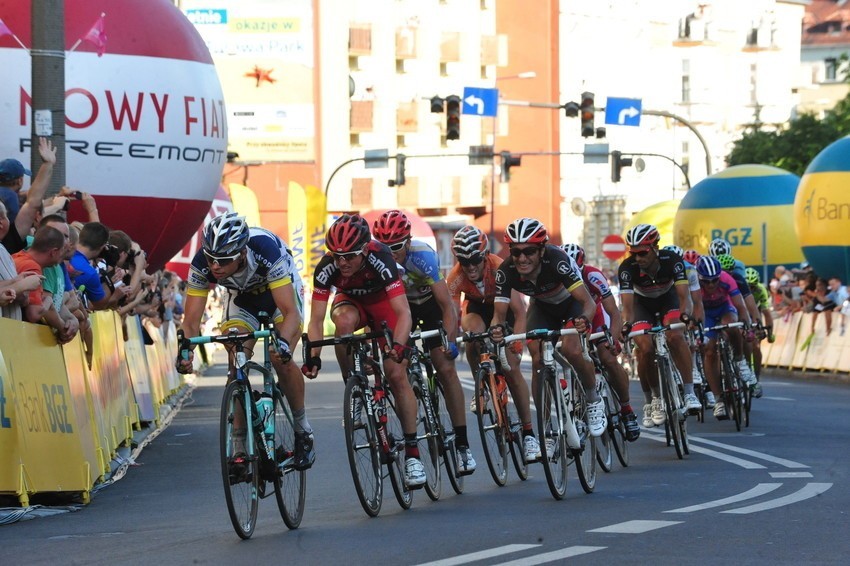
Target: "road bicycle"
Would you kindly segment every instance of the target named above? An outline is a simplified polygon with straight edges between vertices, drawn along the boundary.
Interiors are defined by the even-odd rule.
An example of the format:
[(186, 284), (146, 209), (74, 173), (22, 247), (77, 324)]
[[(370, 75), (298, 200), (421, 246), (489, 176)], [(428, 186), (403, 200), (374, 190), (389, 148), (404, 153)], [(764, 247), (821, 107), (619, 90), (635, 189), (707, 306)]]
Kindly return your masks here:
[(505, 340), (524, 339), (540, 341), (542, 364), (536, 386), (537, 420), (543, 466), (550, 492), (557, 501), (565, 497), (569, 465), (575, 463), (577, 474), (585, 493), (592, 493), (595, 488), (597, 473), (597, 440), (590, 436), (585, 392), (574, 370), (555, 345), (563, 336), (579, 334), (582, 354), (589, 361), (586, 333), (579, 333), (573, 328), (556, 330), (537, 329), (521, 334), (508, 335)]
[(427, 350), (416, 343), (439, 335), (444, 350), (449, 348), (445, 331), (441, 326), (437, 329), (424, 331), (418, 330), (412, 332), (408, 343), (409, 353), (408, 376), (418, 405), (417, 428), (417, 438), (426, 472), (425, 492), (434, 502), (441, 497), (441, 465), (445, 467), (449, 481), (457, 495), (463, 493), (464, 477), (458, 470), (456, 441), (447, 407), (443, 386), (437, 378)]
[(509, 453), (518, 476), (523, 482), (528, 476), (528, 467), (524, 457), (522, 425), (514, 405), (510, 403), (508, 385), (504, 374), (509, 365), (504, 350), (505, 344), (521, 339), (522, 335), (513, 335), (497, 345), (492, 342), (490, 333), (485, 331), (481, 333), (467, 333), (457, 339), (460, 344), (473, 344), (478, 348), (479, 356), (478, 368), (474, 372), (474, 387), (473, 396), (478, 426), (486, 461), (494, 482), (500, 487), (506, 485)]
[(590, 343), (588, 352), (594, 364), (598, 393), (605, 403), (607, 418), (607, 428), (597, 440), (597, 461), (604, 472), (611, 472), (613, 467), (613, 454), (615, 454), (621, 465), (626, 468), (629, 464), (629, 454), (625, 423), (620, 412), (620, 402), (619, 398), (609, 382), (608, 371), (600, 361), (597, 350), (605, 342), (613, 347), (613, 338), (606, 327), (601, 331), (590, 335), (588, 339)]
[[(341, 345), (345, 346), (352, 363), (350, 370), (344, 375), (345, 389), (343, 405), (346, 445), (351, 472), (358, 498), (364, 511), (373, 518), (380, 513), (383, 500), (383, 480), (388, 475), (398, 504), (406, 511), (412, 504), (412, 493), (404, 483), (405, 445), (403, 432), (389, 383), (385, 381), (377, 339), (383, 338), (392, 344), (392, 336), (384, 322), (382, 330), (325, 338), (311, 342), (305, 333), (302, 337), (305, 365), (312, 348)], [(367, 373), (374, 373), (374, 385), (370, 385)]]
[[(278, 337), (265, 316), (260, 313), (261, 331), (241, 333), (235, 330), (217, 336), (202, 336), (186, 339), (182, 331), (178, 331), (178, 343), (184, 357), (188, 357), (188, 346), (215, 343), (226, 345), (228, 352), (228, 383), (225, 388), (221, 407), (220, 430), (220, 456), (225, 498), (231, 523), (238, 536), (245, 540), (251, 537), (256, 525), (259, 500), (274, 494), (284, 523), (291, 529), (297, 529), (303, 517), (306, 491), (306, 471), (294, 469), (295, 428), (293, 416), (289, 404), (277, 385), (269, 354), (270, 347), (277, 350)], [(262, 364), (251, 361), (245, 343), (257, 339), (264, 353), (264, 360)], [(251, 379), (262, 375), (262, 391), (252, 390)]]
[(699, 382), (694, 378), (694, 393), (700, 402), (700, 408), (696, 415), (698, 422), (705, 422), (705, 411), (708, 407), (706, 395), (710, 390), (709, 384), (706, 377), (704, 365), (704, 359), (702, 350), (702, 346), (704, 339), (702, 324), (700, 323), (696, 329), (691, 329), (685, 333), (689, 348), (692, 354), (692, 361), (695, 374), (700, 376)]
[(726, 334), (726, 330), (732, 328), (740, 328), (744, 326), (743, 322), (733, 322), (735, 323), (722, 324), (707, 328), (706, 331), (716, 331), (715, 349), (721, 380), (721, 398), (724, 403), (727, 413), (734, 422), (737, 431), (741, 431), (742, 425), (749, 427), (749, 411), (746, 397), (749, 392), (748, 386), (743, 382), (737, 366), (733, 360), (733, 353), (731, 345)]
[[(655, 363), (658, 375), (660, 392), (665, 414), (665, 433), (667, 445), (673, 445), (678, 458), (682, 459), (689, 454), (689, 448), (687, 432), (687, 422), (688, 410), (684, 402), (683, 384), (680, 375), (673, 362), (666, 340), (666, 331), (686, 328), (686, 323), (678, 322), (666, 326), (661, 325), (629, 333), (628, 339), (643, 335), (651, 335), (655, 346)], [(632, 346), (627, 339), (627, 349)]]

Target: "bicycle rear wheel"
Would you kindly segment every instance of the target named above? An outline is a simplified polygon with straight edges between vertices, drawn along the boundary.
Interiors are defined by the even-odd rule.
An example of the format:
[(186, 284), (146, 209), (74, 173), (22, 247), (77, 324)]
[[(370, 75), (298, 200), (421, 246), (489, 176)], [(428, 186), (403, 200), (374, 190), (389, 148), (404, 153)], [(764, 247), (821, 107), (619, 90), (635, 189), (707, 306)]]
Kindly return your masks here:
[(388, 473), (397, 501), (402, 508), (406, 510), (412, 506), (412, 493), (404, 483), (405, 451), (405, 442), (402, 428), (389, 387), (385, 384), (387, 404), (387, 415), (386, 432), (390, 451), (388, 464)]
[[(224, 485), (225, 498), (231, 522), (238, 536), (244, 540), (251, 537), (255, 529), (259, 502), (259, 468), (256, 456), (249, 453), (246, 436), (247, 428), (251, 425), (250, 416), (250, 409), (246, 404), (246, 398), (250, 398), (250, 392), (245, 384), (233, 380), (226, 386), (222, 402), (220, 428), (220, 452), (222, 476)], [(234, 423), (243, 428), (234, 432)]]
[(538, 429), (540, 441), (541, 459), (549, 488), (551, 493), (556, 500), (562, 499), (566, 493), (569, 459), (566, 433), (563, 428), (566, 408), (560, 382), (550, 368), (543, 368), (538, 376), (537, 385), (539, 405), (537, 412)]
[[(572, 417), (581, 442), (581, 448), (579, 453), (575, 455), (576, 470), (581, 484), (584, 491), (589, 494), (594, 491), (597, 477), (598, 444), (599, 439), (590, 436), (590, 430), (587, 411), (587, 400), (583, 389), (579, 383), (574, 382), (573, 390), (576, 398), (573, 405), (573, 413)], [(573, 376), (573, 380), (577, 380), (577, 376)]]
[(294, 454), (295, 438), (293, 417), (288, 402), (276, 386), (273, 397), (275, 430), (274, 434), (275, 458), (276, 469), (274, 482), (275, 494), (278, 506), (282, 518), (288, 529), (298, 529), (303, 518), (306, 490), (306, 471), (295, 470), (292, 466), (292, 459)]
[(668, 432), (670, 441), (674, 447), (678, 458), (683, 460), (685, 453), (682, 445), (681, 430), (679, 424), (680, 412), (680, 408), (677, 402), (677, 396), (673, 390), (676, 387), (669, 358), (662, 357), (657, 360), (658, 372), (661, 380), (662, 396), (666, 418), (666, 428)]
[(750, 412), (752, 404), (752, 389), (748, 384), (742, 383), (743, 400), (742, 404), (744, 420), (744, 426), (749, 428), (750, 424)]
[(491, 390), (490, 383), (490, 374), (484, 369), (479, 369), (475, 375), (475, 387), (474, 391), (476, 402), (476, 413), (482, 445), (489, 470), (494, 481), (499, 486), (505, 486), (507, 477), (507, 455), (508, 449), (497, 411), (497, 392)]
[(597, 450), (596, 456), (598, 464), (604, 472), (609, 473), (613, 467), (613, 441), (611, 436), (612, 424), (618, 412), (612, 401), (612, 396), (610, 388), (605, 377), (600, 380), (600, 375), (597, 375), (600, 385), (600, 395), (603, 400), (605, 409), (607, 416), (608, 425), (602, 435), (596, 440)]
[(348, 458), (356, 492), (364, 511), (373, 518), (379, 514), (382, 504), (383, 488), (380, 449), (374, 416), (368, 414), (365, 389), (368, 385), (366, 378), (354, 375), (348, 377), (344, 395), (344, 425)]
[(737, 371), (732, 361), (731, 353), (726, 349), (722, 357), (723, 361), (723, 370), (726, 388), (725, 394), (726, 400), (726, 408), (727, 412), (731, 412), (737, 431), (741, 431), (742, 427), (742, 414), (741, 391), (742, 383)]
[(464, 476), (459, 474), (457, 456), (455, 435), (448, 410), (443, 387), (439, 381), (435, 381), (435, 386), (433, 397), (435, 412), (437, 416), (443, 453), (443, 461), (449, 481), (456, 494), (462, 494), (464, 487)]
[(427, 388), (422, 376), (416, 372), (411, 372), (409, 376), (417, 402), (418, 413), (417, 418), (417, 437), (421, 458), (425, 468), (426, 479), (425, 490), (429, 498), (435, 501), (439, 500), (441, 493), (441, 448), (439, 440), (438, 428), (435, 422), (435, 414)]

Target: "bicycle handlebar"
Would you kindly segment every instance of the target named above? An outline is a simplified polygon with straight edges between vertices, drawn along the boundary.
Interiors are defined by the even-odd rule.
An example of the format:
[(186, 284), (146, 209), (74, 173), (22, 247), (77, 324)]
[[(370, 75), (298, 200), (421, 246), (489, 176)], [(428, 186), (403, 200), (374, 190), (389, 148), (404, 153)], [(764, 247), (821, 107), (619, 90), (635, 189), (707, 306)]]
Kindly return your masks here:
[(732, 328), (740, 328), (746, 325), (742, 322), (734, 322), (730, 323), (722, 324), (707, 328), (703, 329), (706, 331), (715, 331), (727, 329)]
[(186, 349), (185, 346), (212, 343), (238, 343), (253, 339), (260, 339), (276, 337), (274, 331), (270, 329), (263, 330), (245, 333), (230, 332), (226, 334), (207, 336), (199, 336), (190, 338), (186, 338), (183, 330), (179, 330), (177, 335), (178, 343), (180, 349)]
[(647, 329), (630, 332), (627, 337), (630, 339), (639, 336), (649, 334), (656, 334), (661, 332), (665, 332), (669, 330), (676, 330), (684, 328), (687, 326), (687, 323), (677, 322), (666, 326), (657, 326)]

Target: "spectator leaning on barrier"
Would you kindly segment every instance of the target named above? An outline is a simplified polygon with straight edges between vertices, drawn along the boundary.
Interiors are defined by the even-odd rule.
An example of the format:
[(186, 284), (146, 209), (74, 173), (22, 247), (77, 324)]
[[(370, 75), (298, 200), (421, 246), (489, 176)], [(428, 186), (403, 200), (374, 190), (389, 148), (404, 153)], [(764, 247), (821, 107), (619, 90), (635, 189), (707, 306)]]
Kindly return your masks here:
[[(44, 226), (37, 230), (33, 243), (29, 250), (24, 250), (12, 255), (19, 273), (31, 271), (41, 275), (44, 268), (55, 266), (61, 261), (65, 247), (65, 236), (58, 230), (50, 226)], [(28, 294), (28, 304), (24, 310), (24, 321), (35, 323), (43, 322), (55, 329), (58, 343), (65, 343), (71, 340), (75, 336), (78, 327), (75, 320), (66, 320), (62, 318), (53, 306), (52, 297), (48, 296), (46, 301), (43, 288), (39, 286)]]
[(98, 258), (107, 245), (110, 230), (104, 225), (98, 222), (91, 222), (84, 225), (80, 231), (75, 253), (72, 257), (69, 270), (73, 283), (78, 290), (85, 285), (84, 293), (90, 310), (103, 310), (110, 307), (111, 292), (104, 288), (98, 271), (90, 262)]
[(11, 254), (25, 249), (25, 238), (30, 232), (43, 205), (42, 201), (52, 178), (53, 168), (56, 161), (56, 150), (48, 138), (39, 138), (39, 153), (43, 162), (26, 195), (26, 199), (1, 242)]
[[(22, 320), (21, 305), (26, 303), (28, 293), (39, 286), (41, 282), (40, 276), (34, 273), (18, 273), (13, 259), (4, 246), (0, 243), (0, 316), (16, 320)], [(9, 229), (10, 225), (5, 205), (0, 201), (0, 240), (4, 237)]]
[(64, 242), (60, 260), (57, 265), (43, 268), (44, 279), (43, 286), (46, 298), (48, 296), (52, 299), (55, 310), (63, 320), (68, 320), (74, 328), (78, 328), (80, 324), (77, 318), (66, 304), (73, 287), (64, 262), (72, 256), (74, 250), (70, 240), (70, 227), (62, 216), (55, 214), (42, 217), (39, 223), (39, 227), (48, 226), (55, 228), (63, 234)]

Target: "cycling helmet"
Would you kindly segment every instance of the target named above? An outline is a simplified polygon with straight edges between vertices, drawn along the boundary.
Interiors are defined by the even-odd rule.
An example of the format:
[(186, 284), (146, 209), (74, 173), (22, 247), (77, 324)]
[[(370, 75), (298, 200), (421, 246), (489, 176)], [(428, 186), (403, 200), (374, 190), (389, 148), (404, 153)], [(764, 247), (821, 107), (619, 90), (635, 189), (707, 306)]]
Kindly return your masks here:
[(687, 262), (693, 265), (696, 265), (696, 263), (700, 257), (700, 254), (696, 250), (690, 249), (685, 251), (683, 255), (683, 259)]
[(218, 257), (236, 256), (247, 245), (249, 238), (249, 228), (244, 217), (240, 216), (234, 212), (228, 212), (214, 218), (208, 223), (203, 232), (203, 250), (211, 256)]
[(476, 226), (468, 225), (457, 231), (452, 240), (452, 251), (457, 258), (470, 259), (475, 259), (488, 253), (488, 236)]
[(724, 271), (729, 271), (735, 268), (735, 258), (729, 254), (720, 254), (722, 255), (716, 256), (716, 258), (720, 264)]
[(638, 224), (630, 229), (626, 235), (626, 242), (629, 247), (650, 246), (656, 245), (660, 238), (659, 232), (655, 226), (650, 224)]
[(509, 244), (518, 244), (523, 243), (543, 245), (547, 242), (549, 238), (546, 230), (542, 223), (535, 219), (529, 218), (521, 218), (514, 221), (507, 226), (504, 236), (504, 241)]
[(381, 215), (374, 223), (373, 230), (374, 237), (379, 241), (385, 244), (394, 244), (410, 238), (411, 232), (411, 224), (407, 216), (401, 210), (389, 210)]
[(325, 246), (333, 253), (346, 253), (359, 250), (372, 239), (368, 223), (364, 218), (357, 214), (351, 215), (347, 214), (343, 214), (329, 228), (326, 235)]
[(684, 257), (684, 250), (680, 246), (674, 245), (669, 245), (662, 248), (665, 250), (670, 251), (681, 257)]
[(583, 249), (580, 245), (573, 243), (563, 244), (562, 248), (576, 263), (579, 268), (583, 267), (585, 257), (585, 253)]
[(757, 270), (751, 267), (747, 267), (745, 271), (745, 278), (748, 284), (753, 285), (759, 284), (761, 280), (759, 274)]
[(709, 248), (709, 254), (714, 257), (717, 257), (724, 254), (732, 254), (732, 249), (731, 244), (727, 241), (721, 238), (716, 238), (711, 241)]
[(719, 262), (716, 258), (709, 256), (701, 256), (696, 264), (696, 270), (700, 279), (714, 279), (719, 278), (722, 272), (722, 268)]

